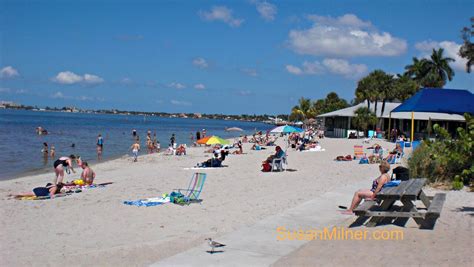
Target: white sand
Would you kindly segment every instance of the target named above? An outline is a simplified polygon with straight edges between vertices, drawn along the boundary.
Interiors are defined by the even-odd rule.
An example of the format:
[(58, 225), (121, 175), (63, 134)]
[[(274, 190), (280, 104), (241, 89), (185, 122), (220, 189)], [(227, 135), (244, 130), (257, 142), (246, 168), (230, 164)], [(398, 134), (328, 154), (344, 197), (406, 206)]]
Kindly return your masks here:
[[(339, 155), (353, 154), (353, 144), (360, 144), (361, 140), (325, 139), (321, 141), (324, 152), (301, 153), (289, 150), (289, 168), (293, 170), (280, 173), (260, 173), (261, 162), (274, 150), (249, 151), (249, 143), (244, 146), (245, 155), (230, 155), (223, 164), (229, 167), (205, 171), (208, 175), (201, 198), (204, 202), (183, 207), (174, 204), (152, 207), (139, 207), (123, 205), (123, 201), (156, 196), (170, 192), (175, 188), (185, 188), (194, 170), (184, 170), (211, 156), (202, 152), (203, 148), (189, 149), (187, 156), (181, 157), (154, 154), (142, 157), (134, 164), (130, 158), (123, 158), (92, 166), (98, 175), (97, 182), (115, 182), (105, 188), (93, 189), (69, 196), (46, 201), (21, 201), (7, 198), (9, 193), (31, 190), (53, 180), (53, 173), (0, 182), (1, 211), (0, 238), (0, 266), (41, 265), (62, 265), (141, 266), (156, 262), (203, 243), (206, 237), (218, 237), (244, 227), (313, 199), (324, 193), (334, 191), (340, 186), (366, 181), (368, 188), (378, 173), (377, 165), (360, 165), (355, 162), (336, 162), (332, 160)], [(445, 246), (472, 248), (472, 212), (457, 212), (456, 208), (471, 207), (474, 199), (472, 193), (462, 192), (448, 192), (448, 205), (434, 231), (422, 231), (410, 228), (410, 237), (438, 239), (442, 233), (460, 237), (450, 242), (445, 235)], [(319, 244), (312, 242), (302, 248), (302, 252), (311, 250), (313, 245), (327, 255), (342, 255), (351, 248), (341, 243)], [(390, 261), (384, 263), (398, 263), (392, 258), (393, 250), (405, 249), (415, 251), (418, 246), (436, 247), (436, 242), (416, 241), (417, 242), (393, 243), (394, 248), (384, 252)], [(450, 252), (441, 255), (439, 250), (427, 250), (422, 256), (429, 257), (433, 253), (450, 263), (465, 263), (470, 258), (463, 249), (448, 257)], [(369, 259), (374, 242), (367, 242), (363, 260)], [(298, 251), (282, 260), (292, 260), (286, 263), (297, 263)], [(334, 217), (341, 216), (336, 209), (337, 205), (349, 205), (346, 200), (342, 203), (334, 203)], [(335, 264), (353, 263), (352, 257)], [(384, 147), (392, 148), (392, 144), (380, 142)], [(65, 178), (69, 180), (77, 178), (77, 174)], [(315, 263), (311, 262), (298, 262), (307, 266)], [(341, 217), (341, 221), (351, 221), (346, 217)]]

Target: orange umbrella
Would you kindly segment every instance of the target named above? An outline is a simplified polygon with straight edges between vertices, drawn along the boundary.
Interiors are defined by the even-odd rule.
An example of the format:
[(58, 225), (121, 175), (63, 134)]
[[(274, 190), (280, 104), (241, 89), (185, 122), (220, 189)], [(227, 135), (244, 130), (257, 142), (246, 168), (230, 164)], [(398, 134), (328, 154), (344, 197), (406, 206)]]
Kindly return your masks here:
[(206, 144), (207, 142), (212, 136), (209, 136), (202, 138), (198, 140), (197, 139), (197, 144)]

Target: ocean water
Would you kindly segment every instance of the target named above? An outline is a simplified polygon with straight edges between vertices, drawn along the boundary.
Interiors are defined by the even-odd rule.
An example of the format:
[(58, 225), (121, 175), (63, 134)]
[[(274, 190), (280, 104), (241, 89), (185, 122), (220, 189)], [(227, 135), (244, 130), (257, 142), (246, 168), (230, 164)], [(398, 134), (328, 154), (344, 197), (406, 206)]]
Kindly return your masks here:
[[(146, 153), (146, 134), (148, 130), (157, 134), (157, 138), (160, 142), (162, 150), (167, 148), (172, 134), (176, 134), (176, 143), (191, 144), (190, 133), (196, 138), (196, 132), (206, 128), (206, 135), (217, 135), (224, 138), (230, 138), (237, 137), (241, 134), (252, 134), (257, 130), (265, 131), (273, 127), (265, 123), (218, 120), (182, 118), (165, 118), (150, 116), (115, 115), (54, 112), (46, 112), (15, 110), (0, 110), (0, 161), (1, 165), (0, 172), (0, 180), (12, 179), (34, 172), (53, 172), (53, 163), (57, 158), (71, 154), (80, 155), (82, 159), (92, 163), (97, 162), (96, 144), (98, 133), (102, 134), (104, 141), (103, 160), (111, 159), (125, 155), (129, 153), (129, 149), (133, 142), (132, 130), (136, 129), (140, 138), (141, 150), (142, 155)], [(54, 146), (56, 153), (55, 158), (44, 157), (42, 152), (43, 142), (48, 143), (49, 147)], [(48, 135), (37, 135), (35, 130), (39, 125), (48, 131)], [(225, 127), (241, 127), (245, 132), (226, 132)]]

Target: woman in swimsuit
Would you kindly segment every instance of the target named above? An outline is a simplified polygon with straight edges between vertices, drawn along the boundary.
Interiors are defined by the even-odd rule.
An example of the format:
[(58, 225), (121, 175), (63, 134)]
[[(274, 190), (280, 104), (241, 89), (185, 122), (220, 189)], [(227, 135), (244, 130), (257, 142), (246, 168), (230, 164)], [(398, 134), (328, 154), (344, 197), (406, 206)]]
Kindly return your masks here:
[(388, 172), (390, 169), (390, 164), (384, 160), (379, 166), (379, 170), (381, 175), (374, 180), (371, 189), (361, 189), (355, 192), (351, 204), (350, 208), (344, 211), (343, 210), (343, 214), (353, 214), (353, 210), (359, 205), (362, 199), (373, 200), (375, 199), (376, 195), (380, 192), (382, 188), (386, 183), (390, 181), (390, 176), (389, 178)]
[(48, 197), (54, 198), (54, 195), (60, 193), (62, 188), (63, 188), (63, 184), (54, 185), (50, 183), (49, 183), (44, 187), (37, 187), (32, 190), (32, 192), (27, 192), (14, 194), (10, 194), (10, 196), (17, 198), (26, 197), (35, 197), (33, 196), (40, 197)]
[(73, 168), (73, 162), (76, 158), (76, 156), (75, 155), (71, 155), (68, 157), (62, 157), (55, 161), (53, 166), (55, 171), (56, 176), (54, 182), (54, 184), (62, 183), (64, 176), (64, 167), (68, 167), (73, 171), (71, 172), (75, 173), (75, 170)]

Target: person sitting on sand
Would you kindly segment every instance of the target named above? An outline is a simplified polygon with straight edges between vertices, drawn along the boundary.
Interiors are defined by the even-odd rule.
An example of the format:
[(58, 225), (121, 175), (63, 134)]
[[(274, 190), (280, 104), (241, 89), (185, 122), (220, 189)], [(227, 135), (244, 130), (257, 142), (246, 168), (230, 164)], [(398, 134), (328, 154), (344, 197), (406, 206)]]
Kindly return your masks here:
[(240, 140), (237, 144), (238, 148), (239, 149), (231, 153), (234, 154), (243, 154), (243, 148), (242, 143)]
[[(76, 158), (76, 156), (75, 155), (71, 155), (68, 157), (61, 157), (54, 162), (54, 164), (53, 164), (56, 176), (54, 180), (54, 184), (62, 183), (63, 182), (64, 174), (64, 167), (68, 168), (69, 170), (69, 167), (74, 174), (76, 172), (73, 168), (73, 162)], [(68, 169), (67, 172), (69, 173)]]
[(220, 156), (221, 157), (217, 157), (220, 155), (218, 153), (214, 154), (214, 157), (203, 162), (197, 164), (197, 167), (222, 167), (222, 163), (225, 159), (228, 154), (228, 151), (222, 150), (221, 149)]
[(81, 166), (83, 170), (81, 175), (81, 179), (83, 180), (85, 185), (92, 185), (94, 180), (96, 176), (95, 172), (89, 167), (87, 162), (85, 160), (83, 163), (82, 161), (82, 166)]
[(367, 148), (369, 149), (373, 149), (373, 151), (372, 155), (368, 156), (369, 163), (375, 163), (378, 159), (380, 160), (382, 159), (383, 149), (380, 145), (376, 143), (374, 146)]
[(54, 185), (50, 183), (46, 183), (48, 184), (44, 187), (37, 187), (32, 190), (32, 192), (26, 192), (14, 194), (12, 194), (8, 195), (15, 198), (30, 197), (47, 197), (54, 198), (54, 195), (57, 194), (61, 193), (62, 187), (63, 189), (63, 185), (62, 183), (60, 184)]
[(186, 149), (185, 145), (181, 144), (181, 146), (180, 144), (176, 150), (176, 155), (186, 155)]
[(379, 170), (381, 175), (374, 180), (373, 181), (371, 189), (361, 189), (355, 192), (350, 207), (342, 213), (346, 214), (353, 214), (353, 210), (358, 206), (363, 199), (368, 200), (374, 200), (385, 184), (390, 181), (390, 176), (387, 174), (390, 169), (390, 164), (384, 160), (379, 166)]

